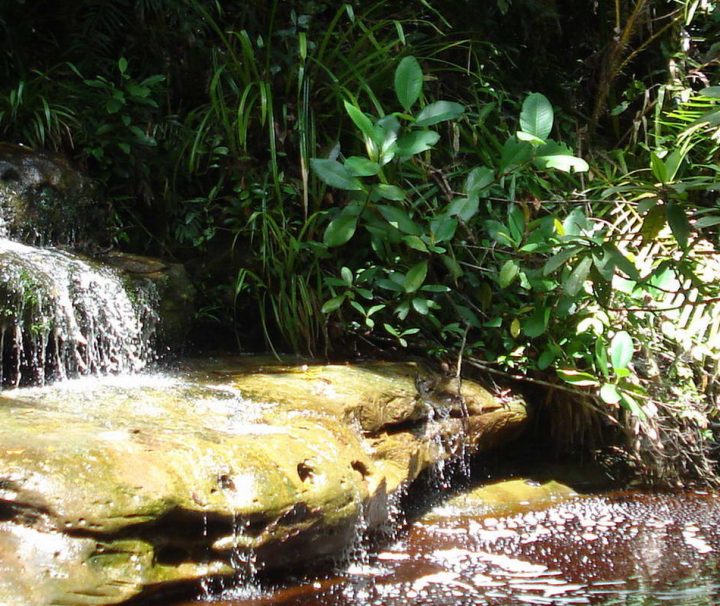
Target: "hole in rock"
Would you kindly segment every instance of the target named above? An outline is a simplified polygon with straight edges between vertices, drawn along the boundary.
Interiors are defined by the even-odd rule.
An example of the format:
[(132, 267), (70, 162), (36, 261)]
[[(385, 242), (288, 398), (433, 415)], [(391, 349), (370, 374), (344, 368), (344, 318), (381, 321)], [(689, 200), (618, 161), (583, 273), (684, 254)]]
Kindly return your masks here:
[(173, 566), (174, 565), (178, 565), (188, 561), (191, 559), (189, 553), (185, 550), (176, 546), (172, 546), (168, 545), (158, 549), (156, 555), (156, 559), (157, 563)]
[(314, 475), (314, 468), (309, 465), (307, 461), (303, 461), (297, 464), (297, 472), (300, 480), (304, 482), (309, 479), (312, 479)]
[(355, 460), (351, 462), (351, 467), (356, 471), (361, 474), (363, 478), (367, 477), (367, 476), (371, 475), (371, 472), (363, 462)]

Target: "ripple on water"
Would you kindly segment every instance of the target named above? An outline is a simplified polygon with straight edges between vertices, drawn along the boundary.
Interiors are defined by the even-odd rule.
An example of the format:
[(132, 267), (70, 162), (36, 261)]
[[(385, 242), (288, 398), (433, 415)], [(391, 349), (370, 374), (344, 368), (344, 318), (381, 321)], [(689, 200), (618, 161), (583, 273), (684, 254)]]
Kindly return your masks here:
[(720, 511), (714, 493), (688, 491), (658, 494), (626, 492), (567, 500), (537, 510), (490, 516), (465, 515), (457, 510), (409, 524), (402, 539), (380, 550), (374, 559), (322, 577), (304, 579), (245, 597), (239, 594), (221, 603), (230, 606), (280, 605), (285, 606), (445, 606), (528, 604), (637, 604), (658, 603), (706, 606), (720, 603), (718, 557), (720, 550)]

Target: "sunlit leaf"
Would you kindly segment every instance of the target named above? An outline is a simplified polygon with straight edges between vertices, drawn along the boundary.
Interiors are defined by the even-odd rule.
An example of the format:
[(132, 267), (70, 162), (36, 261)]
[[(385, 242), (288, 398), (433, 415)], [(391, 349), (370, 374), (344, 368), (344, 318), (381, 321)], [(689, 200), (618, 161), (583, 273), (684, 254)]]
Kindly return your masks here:
[(430, 126), (445, 121), (456, 119), (464, 113), (465, 109), (463, 105), (454, 102), (444, 101), (437, 101), (423, 108), (418, 115), (415, 125), (419, 127), (426, 126)]
[(552, 129), (554, 117), (553, 109), (548, 99), (543, 95), (539, 93), (532, 93), (524, 100), (520, 116), (520, 122), (521, 130), (542, 140), (546, 140)]
[(312, 158), (311, 161), (311, 166), (314, 171), (321, 180), (332, 187), (344, 190), (351, 190), (358, 191), (363, 189), (362, 183), (342, 164), (336, 160)]
[(625, 331), (619, 331), (614, 337), (611, 343), (609, 351), (613, 369), (626, 369), (631, 361), (633, 356), (634, 348), (632, 337)]

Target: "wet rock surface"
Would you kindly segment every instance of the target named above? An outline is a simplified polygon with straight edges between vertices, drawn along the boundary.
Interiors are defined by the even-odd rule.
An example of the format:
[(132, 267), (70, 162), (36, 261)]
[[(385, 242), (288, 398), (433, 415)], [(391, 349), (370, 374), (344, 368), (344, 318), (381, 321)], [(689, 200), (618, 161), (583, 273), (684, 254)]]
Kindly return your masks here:
[(418, 377), (441, 383), (415, 364), (370, 364), (363, 366), (280, 365), (239, 359), (201, 362), (171, 375), (84, 379), (50, 387), (4, 391), (0, 397), (0, 605), (113, 604), (207, 577), (232, 577), (265, 569), (299, 565), (339, 555), (355, 542), (358, 528), (372, 532), (385, 525), (396, 494), (426, 468), (458, 455), (462, 448), (473, 450), (513, 439), (523, 427), (526, 407), (519, 401), (498, 401), (473, 382), (462, 383), (469, 420), (463, 417), (457, 392), (448, 398), (442, 388), (417, 392)]
[(0, 235), (33, 245), (61, 244), (71, 246), (76, 249), (89, 250), (106, 245), (109, 239), (110, 209), (108, 205), (100, 203), (94, 193), (92, 184), (70, 165), (68, 161), (60, 156), (33, 150), (22, 146), (0, 143)]

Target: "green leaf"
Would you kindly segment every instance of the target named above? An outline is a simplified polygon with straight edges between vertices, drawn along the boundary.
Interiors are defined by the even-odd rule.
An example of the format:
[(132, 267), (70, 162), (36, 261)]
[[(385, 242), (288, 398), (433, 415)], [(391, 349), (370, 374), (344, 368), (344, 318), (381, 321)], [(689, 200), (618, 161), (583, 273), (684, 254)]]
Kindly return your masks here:
[(456, 119), (464, 113), (465, 109), (463, 105), (454, 102), (444, 101), (441, 100), (428, 105), (421, 110), (414, 125), (418, 127), (430, 126), (441, 122)]
[(366, 139), (375, 142), (378, 134), (373, 123), (367, 115), (358, 108), (347, 101), (344, 101), (344, 106), (346, 111), (353, 122), (359, 129)]
[(484, 166), (482, 167), (477, 167), (471, 170), (466, 179), (464, 187), (464, 192), (470, 196), (479, 194), (493, 184), (495, 178), (495, 174), (493, 170)]
[(584, 160), (573, 155), (571, 150), (568, 146), (552, 141), (550, 141), (537, 149), (536, 155), (534, 161), (537, 166), (542, 169), (547, 169), (551, 168), (565, 172), (586, 172), (590, 169), (588, 163)]
[(667, 220), (673, 234), (679, 246), (683, 249), (687, 248), (691, 228), (684, 210), (676, 204), (671, 203), (667, 205), (666, 212)]
[(397, 140), (397, 154), (402, 157), (409, 157), (421, 153), (430, 149), (436, 144), (440, 137), (437, 132), (429, 130), (420, 130), (411, 132)]
[(447, 206), (446, 213), (450, 216), (457, 216), (465, 223), (469, 222), (479, 209), (479, 199), (475, 196), (469, 196), (471, 197), (460, 198), (456, 198)]
[(519, 266), (517, 262), (509, 258), (503, 265), (499, 273), (498, 282), (501, 288), (507, 288), (515, 279), (519, 273)]
[(578, 253), (580, 249), (575, 247), (563, 250), (547, 260), (543, 269), (543, 275), (546, 276), (553, 273)]
[(344, 165), (349, 172), (349, 175), (363, 177), (377, 175), (380, 170), (380, 166), (375, 162), (372, 161), (367, 158), (359, 156), (351, 156), (345, 160)]
[(322, 307), (321, 310), (322, 313), (328, 314), (340, 308), (345, 299), (345, 295), (341, 295), (333, 298), (325, 302)]
[(357, 228), (358, 214), (354, 208), (351, 213), (348, 209), (351, 207), (347, 207), (329, 223), (324, 233), (323, 242), (329, 247), (336, 247), (344, 244), (352, 238)]
[(546, 97), (539, 93), (532, 93), (527, 97), (523, 103), (520, 118), (520, 122), (521, 130), (542, 140), (546, 140), (552, 130), (554, 115), (552, 106)]
[(578, 387), (595, 386), (599, 385), (599, 382), (595, 376), (589, 373), (573, 369), (558, 369), (557, 372), (558, 376), (564, 381)]
[(341, 269), (341, 276), (344, 282), (348, 287), (353, 285), (353, 274), (351, 270), (347, 267), (343, 266)]
[(512, 169), (528, 162), (532, 158), (533, 148), (529, 143), (520, 141), (513, 136), (508, 138), (503, 147), (500, 164), (500, 173), (507, 173)]
[(118, 68), (121, 74), (125, 74), (127, 70), (128, 66), (128, 62), (126, 58), (125, 57), (121, 57), (118, 62)]
[(516, 245), (519, 245), (522, 241), (525, 230), (525, 218), (523, 212), (516, 204), (511, 204), (508, 214), (508, 225), (511, 236)]
[(662, 206), (656, 205), (646, 214), (641, 229), (641, 234), (644, 242), (649, 243), (654, 241), (666, 223), (666, 209)]
[(310, 162), (313, 170), (322, 181), (327, 184), (338, 189), (347, 190), (358, 191), (363, 189), (362, 183), (342, 164), (333, 159), (323, 159), (313, 158)]
[(720, 216), (715, 215), (713, 216), (705, 216), (698, 219), (696, 223), (696, 227), (702, 228), (711, 227), (720, 224)]
[(404, 191), (400, 188), (394, 185), (384, 184), (378, 184), (373, 187), (374, 191), (378, 193), (380, 197), (387, 200), (396, 201), (403, 201), (406, 196)]
[(423, 86), (423, 75), (421, 67), (415, 57), (411, 56), (407, 56), (401, 60), (395, 71), (394, 80), (395, 90), (398, 100), (406, 112), (410, 110), (421, 94)]
[(518, 140), (527, 142), (537, 147), (538, 146), (545, 144), (546, 141), (537, 137), (534, 135), (527, 133), (523, 131), (516, 132), (516, 136)]
[(422, 230), (403, 209), (389, 205), (377, 204), (377, 208), (383, 216), (386, 221), (404, 233), (410, 235), (419, 236), (422, 234)]
[(427, 261), (421, 261), (421, 262), (412, 267), (407, 273), (405, 277), (404, 289), (406, 293), (412, 293), (418, 290), (424, 282), (427, 275), (428, 267)]
[(441, 214), (432, 220), (430, 226), (435, 243), (447, 242), (453, 239), (458, 225), (457, 220), (446, 214)]
[(491, 238), (492, 238), (497, 242), (502, 245), (513, 247), (516, 246), (508, 230), (507, 226), (497, 221), (491, 220), (487, 220), (484, 224), (487, 231)]
[(595, 344), (595, 363), (598, 369), (602, 372), (605, 377), (609, 377), (609, 369), (608, 364), (607, 349), (604, 342), (601, 338), (597, 338)]
[(546, 350), (539, 356), (537, 364), (539, 370), (545, 370), (555, 361), (556, 355), (551, 349)]
[(619, 331), (614, 337), (611, 343), (609, 352), (612, 365), (614, 370), (622, 369), (626, 369), (631, 361), (633, 356), (634, 348), (632, 337), (625, 331)]
[(421, 315), (426, 316), (429, 312), (429, 308), (427, 299), (417, 297), (412, 300), (412, 305), (415, 310)]
[(647, 416), (642, 408), (627, 392), (623, 391), (620, 395), (620, 403), (622, 407), (629, 411), (633, 415), (643, 420), (647, 420)]
[(565, 291), (569, 296), (574, 297), (581, 289), (587, 277), (592, 264), (592, 259), (589, 257), (584, 257), (574, 269), (563, 285)]
[(533, 338), (540, 336), (546, 331), (550, 316), (551, 309), (548, 307), (537, 307), (533, 315), (526, 319), (522, 324), (523, 331), (526, 336)]
[(668, 180), (667, 170), (665, 165), (661, 158), (654, 152), (651, 152), (650, 156), (651, 160), (651, 166), (652, 172), (655, 178), (661, 183), (665, 184)]
[(427, 253), (428, 251), (427, 244), (416, 235), (409, 235), (402, 238), (402, 239), (406, 244), (409, 248), (422, 252)]
[(604, 384), (600, 391), (600, 397), (605, 403), (612, 404), (617, 404), (621, 399), (620, 393), (618, 392), (617, 387), (613, 384)]

